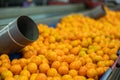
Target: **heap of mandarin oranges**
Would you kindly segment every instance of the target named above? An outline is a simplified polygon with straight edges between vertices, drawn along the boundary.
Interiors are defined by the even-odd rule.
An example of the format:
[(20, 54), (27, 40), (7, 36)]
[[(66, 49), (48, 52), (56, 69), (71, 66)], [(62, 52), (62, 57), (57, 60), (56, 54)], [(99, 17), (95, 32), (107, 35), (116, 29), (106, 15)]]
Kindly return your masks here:
[(56, 28), (50, 27), (44, 24), (38, 24), (39, 33), (40, 35), (38, 39), (33, 43), (25, 47), (22, 51), (23, 56), (22, 58), (10, 60), (8, 55), (4, 54), (0, 55), (0, 80), (99, 80), (102, 75), (107, 71), (107, 69), (111, 67), (118, 56), (117, 55), (118, 50), (120, 47), (120, 12), (115, 12), (108, 9), (106, 9), (106, 13), (108, 14), (101, 18), (96, 20), (82, 15), (80, 14), (73, 14), (63, 17), (60, 22), (56, 25)]

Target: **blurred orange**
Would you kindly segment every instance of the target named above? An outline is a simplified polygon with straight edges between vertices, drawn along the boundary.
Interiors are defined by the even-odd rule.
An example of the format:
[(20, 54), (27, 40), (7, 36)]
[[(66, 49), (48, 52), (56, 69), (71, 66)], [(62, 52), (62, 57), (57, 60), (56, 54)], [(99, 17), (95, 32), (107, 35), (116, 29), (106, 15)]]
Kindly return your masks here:
[(72, 70), (69, 70), (69, 75), (73, 77), (78, 75), (78, 71), (74, 69), (70, 69)]
[(79, 75), (84, 76), (86, 76), (87, 72), (87, 67), (86, 66), (82, 66), (81, 68), (80, 66), (79, 72), (78, 70)]
[(37, 65), (36, 64), (31, 62), (31, 64), (30, 62), (27, 66), (28, 71), (31, 73), (36, 73), (38, 68), (37, 69)]
[(22, 69), (20, 65), (21, 64), (13, 64), (15, 65), (11, 65), (10, 69), (13, 74), (19, 74), (20, 73)]
[(36, 77), (35, 80), (41, 80), (39, 79), (43, 80), (47, 80), (47, 76), (43, 73), (39, 73)]
[(49, 64), (47, 63), (43, 63), (39, 65), (39, 71), (42, 73), (47, 73), (47, 72), (50, 68)]
[(87, 72), (87, 77), (92, 78), (93, 78), (97, 75), (97, 71), (93, 68), (94, 69), (88, 69)]
[(30, 72), (26, 69), (22, 70), (20, 73), (20, 75), (27, 76), (29, 79), (30, 75)]
[(61, 64), (59, 61), (54, 61), (51, 66), (53, 68), (58, 69)]
[(58, 73), (62, 75), (67, 74), (68, 74), (69, 69), (68, 66), (62, 65), (58, 68)]
[(70, 69), (74, 69), (78, 70), (82, 65), (81, 61), (73, 61), (70, 65)]
[(54, 68), (50, 68), (47, 72), (47, 76), (49, 76), (53, 77), (58, 75), (58, 73), (56, 69)]

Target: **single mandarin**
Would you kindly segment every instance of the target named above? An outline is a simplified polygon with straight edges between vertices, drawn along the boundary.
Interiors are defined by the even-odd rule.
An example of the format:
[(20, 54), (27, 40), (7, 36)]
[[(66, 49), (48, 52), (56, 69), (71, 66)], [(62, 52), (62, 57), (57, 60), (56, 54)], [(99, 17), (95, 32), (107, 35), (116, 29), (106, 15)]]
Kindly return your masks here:
[(47, 78), (46, 74), (42, 73), (39, 73), (36, 77), (36, 79), (34, 80), (47, 80)]
[(21, 72), (22, 68), (21, 68), (20, 64), (15, 64), (11, 66), (10, 69), (13, 74), (19, 74)]
[(31, 64), (30, 62), (27, 66), (28, 71), (31, 73), (36, 73), (37, 71), (37, 65), (36, 64), (31, 62)]
[(64, 66), (60, 66), (58, 69), (58, 73), (62, 75), (67, 74), (68, 74), (69, 68), (68, 67), (63, 65)]
[(47, 71), (48, 71), (50, 67), (48, 63), (43, 63), (39, 65), (39, 71), (42, 73), (47, 73)]

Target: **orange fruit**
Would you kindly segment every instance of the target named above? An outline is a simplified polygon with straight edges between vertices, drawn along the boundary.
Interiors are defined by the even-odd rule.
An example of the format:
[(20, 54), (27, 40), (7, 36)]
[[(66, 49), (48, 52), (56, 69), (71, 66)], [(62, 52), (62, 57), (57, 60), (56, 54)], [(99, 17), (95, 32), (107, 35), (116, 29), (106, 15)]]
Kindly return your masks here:
[(97, 65), (93, 63), (87, 63), (85, 66), (88, 68), (86, 69), (95, 68), (96, 68)]
[(5, 80), (16, 80), (12, 77), (9, 76), (4, 79)]
[(47, 80), (53, 80), (53, 77), (47, 77)]
[(67, 47), (63, 49), (64, 54), (67, 54), (65, 55), (69, 54), (69, 49)]
[(109, 48), (105, 47), (104, 46), (103, 51), (105, 54), (109, 54), (110, 50)]
[(63, 56), (65, 53), (60, 49), (55, 49), (56, 54), (59, 56)]
[[(63, 58), (63, 56), (57, 56), (57, 61), (61, 62), (64, 61)], [(55, 61), (56, 61), (56, 60), (55, 59)]]
[(87, 72), (87, 67), (86, 66), (82, 66), (81, 68), (80, 66), (79, 72), (78, 70), (79, 75), (84, 76), (86, 76)]
[(103, 56), (103, 60), (109, 60), (109, 55), (105, 54)]
[(39, 71), (42, 73), (46, 73), (49, 69), (50, 67), (48, 63), (43, 63), (39, 65)]
[(71, 40), (71, 45), (74, 47), (80, 44), (80, 40), (73, 40), (72, 42)]
[(61, 77), (56, 76), (51, 79), (53, 80), (61, 80)]
[(116, 60), (118, 56), (115, 54), (111, 54), (110, 57), (111, 60)]
[(72, 49), (72, 45), (68, 44), (67, 47), (68, 49)]
[(109, 60), (109, 66), (111, 66), (115, 63), (114, 62), (113, 60)]
[(0, 59), (0, 67), (2, 65), (2, 61)]
[[(86, 63), (92, 63), (92, 59), (90, 57), (86, 57), (88, 58), (85, 58)], [(85, 57), (85, 56), (84, 55), (84, 57)]]
[(6, 59), (2, 59), (1, 62), (4, 63), (10, 63), (10, 59), (4, 58)]
[(18, 64), (13, 64), (15, 65), (11, 65), (10, 69), (13, 74), (19, 74), (20, 73), (22, 69), (20, 65)]
[(35, 80), (38, 74), (37, 73), (33, 73), (32, 75), (31, 73), (30, 80)]
[(9, 69), (11, 65), (9, 64), (11, 63), (6, 62), (8, 63), (2, 63), (2, 66), (7, 68), (8, 69)]
[(93, 69), (88, 69), (87, 72), (87, 77), (92, 78), (93, 78), (97, 75), (97, 71), (96, 70), (92, 68)]
[(62, 80), (71, 80), (72, 78), (73, 77), (67, 74), (62, 76)]
[(75, 80), (86, 80), (86, 77), (82, 76), (78, 76), (78, 75), (72, 78)]
[(106, 63), (105, 65), (105, 61), (99, 61), (98, 63), (97, 61), (97, 66), (101, 67), (105, 67)]
[(74, 69), (78, 70), (82, 65), (81, 61), (73, 61), (70, 65), (70, 67), (69, 65), (70, 69)]
[(23, 75), (19, 75), (21, 76), (18, 76), (17, 80), (28, 80), (28, 77)]
[(54, 50), (56, 47), (57, 46), (53, 43), (52, 42), (49, 46), (49, 49)]
[(13, 73), (10, 71), (8, 70), (6, 70), (1, 73), (1, 77), (3, 80), (7, 77), (13, 77)]
[(104, 52), (102, 50), (98, 50), (96, 53), (97, 55), (102, 56), (104, 55)]
[(99, 43), (101, 39), (99, 38), (101, 37), (97, 36), (94, 38), (94, 42), (95, 42)]
[(98, 55), (97, 55), (92, 58), (92, 59), (94, 63), (98, 63), (97, 62), (102, 60), (102, 57)]
[(85, 52), (87, 51), (81, 50), (78, 55), (80, 57), (82, 57), (88, 54)]
[(23, 57), (25, 58), (29, 58), (38, 54), (37, 53), (36, 51), (30, 51), (32, 50), (25, 52), (23, 52)]
[(69, 75), (73, 77), (78, 75), (78, 73), (75, 69), (71, 69), (70, 71), (69, 69)]
[(54, 68), (50, 68), (47, 72), (47, 76), (49, 76), (53, 77), (58, 75), (58, 73), (56, 69)]
[(11, 63), (12, 65), (17, 64), (19, 64), (20, 63), (18, 59), (13, 59)]
[(55, 61), (57, 59), (57, 55), (53, 50), (52, 52), (51, 50), (47, 52), (46, 57), (49, 61)]
[(95, 53), (91, 53), (87, 55), (91, 56), (89, 57), (92, 58), (94, 61), (94, 57), (98, 55)]
[(9, 59), (9, 56), (6, 54), (2, 54), (0, 57), (1, 60), (8, 59)]
[(31, 58), (31, 62), (36, 63), (34, 64), (40, 65), (42, 62), (40, 57), (36, 56), (35, 56)]
[(110, 67), (104, 67), (104, 71), (106, 72), (109, 68)]
[(101, 76), (104, 72), (104, 68), (103, 67), (100, 67), (96, 68), (96, 69), (98, 77), (99, 76)]
[(51, 66), (53, 68), (58, 69), (61, 63), (58, 61), (54, 61)]
[(28, 71), (31, 73), (36, 73), (37, 71), (37, 65), (36, 64), (31, 62), (31, 64), (30, 62), (27, 66)]
[(70, 51), (71, 54), (77, 55), (79, 53), (80, 49), (79, 47), (73, 47)]
[(50, 43), (54, 43), (56, 40), (54, 36), (49, 36), (49, 41)]
[(25, 76), (30, 77), (30, 72), (26, 69), (22, 70), (20, 73), (20, 75), (24, 75)]
[(20, 75), (14, 75), (14, 79), (17, 80), (19, 76)]
[(77, 60), (80, 60), (83, 66), (84, 65), (86, 64), (86, 62), (83, 57), (81, 57)]
[(43, 73), (39, 73), (36, 77), (36, 79), (34, 80), (41, 80), (39, 79), (43, 80), (47, 80), (47, 76)]
[(66, 62), (61, 62), (61, 65), (59, 66), (65, 66), (69, 67), (69, 64)]
[(0, 75), (3, 71), (7, 70), (9, 70), (5, 67), (1, 66), (0, 69)]
[(39, 49), (37, 52), (38, 55), (45, 55), (47, 51), (47, 48), (41, 48), (43, 49)]
[[(112, 66), (117, 57), (116, 55), (118, 48), (119, 50), (120, 44), (119, 38), (120, 36), (120, 30), (119, 25), (120, 25), (119, 21), (120, 17), (119, 12), (114, 12), (106, 8), (105, 9), (108, 13), (106, 16), (96, 20), (93, 19), (88, 17), (84, 17), (83, 15), (73, 14), (62, 18), (60, 22), (56, 25), (56, 28), (52, 28), (46, 25), (42, 24), (38, 24), (39, 33), (40, 35), (38, 39), (33, 43), (29, 45), (23, 49), (23, 57), (27, 58), (27, 63), (31, 63), (31, 59), (35, 56), (40, 55), (44, 56), (44, 58), (42, 57), (41, 59), (42, 63), (46, 63), (49, 64), (50, 68), (54, 68), (54, 69), (58, 70), (59, 76), (60, 77), (70, 73), (72, 75), (70, 71), (71, 70), (75, 70), (78, 72), (77, 80), (84, 80), (84, 79), (88, 80), (84, 77), (86, 77), (89, 79), (99, 80), (98, 79), (100, 74), (101, 75), (102, 74), (101, 69), (100, 67), (104, 68), (104, 71), (106, 71), (108, 67)], [(98, 72), (96, 76), (89, 78), (85, 74), (85, 70), (82, 69), (82, 66), (84, 66), (88, 69), (94, 69)], [(36, 63), (39, 61), (33, 59), (32, 62), (39, 66), (42, 64), (40, 63)], [(53, 77), (49, 77), (48, 80), (53, 80), (57, 78)], [(5, 59), (7, 60), (1, 59), (4, 60), (2, 63), (9, 61), (9, 58)], [(22, 65), (20, 66), (24, 69), (26, 69), (26, 65), (23, 67)], [(94, 72), (90, 74), (92, 74), (92, 77), (95, 73), (95, 71), (93, 70)], [(73, 80), (75, 78), (69, 78), (69, 80)], [(41, 72), (37, 70), (35, 73), (39, 72)], [(64, 68), (61, 68), (61, 66), (63, 67), (64, 65)], [(43, 71), (45, 74), (47, 73)], [(85, 76), (81, 76), (81, 75), (85, 75)], [(108, 18), (111, 17), (111, 19)], [(65, 69), (66, 73), (64, 71)], [(55, 61), (60, 61), (58, 62)], [(113, 21), (114, 19), (114, 23)], [(71, 54), (72, 52), (72, 56)], [(98, 74), (99, 72), (99, 76)]]
[(82, 41), (81, 45), (83, 46), (81, 47), (88, 47), (89, 44), (88, 41), (86, 41), (85, 37)]
[(74, 61), (75, 59), (75, 55), (74, 54), (70, 54), (66, 56), (65, 61), (65, 62), (70, 63)]
[(86, 79), (89, 80), (94, 80), (96, 79), (90, 78)]
[(60, 66), (58, 69), (58, 73), (62, 75), (64, 74), (68, 74), (69, 68), (67, 66), (63, 65), (64, 66)]
[(27, 65), (27, 59), (23, 58), (20, 58), (19, 60), (19, 64), (20, 64), (22, 68)]

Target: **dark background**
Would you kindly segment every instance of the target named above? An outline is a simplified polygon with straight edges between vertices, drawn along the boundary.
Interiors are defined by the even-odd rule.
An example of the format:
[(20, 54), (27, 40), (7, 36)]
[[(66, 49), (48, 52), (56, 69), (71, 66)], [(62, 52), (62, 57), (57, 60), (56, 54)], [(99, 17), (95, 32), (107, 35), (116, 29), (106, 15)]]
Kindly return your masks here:
[[(11, 7), (18, 6), (22, 6), (22, 3), (26, 0), (0, 0), (0, 7)], [(47, 5), (50, 0), (33, 0), (36, 5)]]
[[(0, 7), (22, 7), (22, 5), (25, 0), (0, 0)], [(68, 0), (70, 1), (66, 4), (82, 3), (88, 2), (87, 3), (87, 5), (91, 5), (89, 6), (99, 4), (98, 2), (104, 2), (105, 3), (106, 2), (116, 4), (115, 0)], [(64, 4), (66, 3), (58, 2), (59, 3), (53, 2), (58, 0), (33, 0), (33, 1), (36, 5), (37, 6), (45, 5), (49, 5), (53, 4), (51, 5), (58, 4)], [(59, 1), (60, 1), (61, 0), (59, 0)]]

